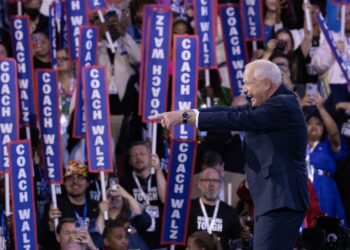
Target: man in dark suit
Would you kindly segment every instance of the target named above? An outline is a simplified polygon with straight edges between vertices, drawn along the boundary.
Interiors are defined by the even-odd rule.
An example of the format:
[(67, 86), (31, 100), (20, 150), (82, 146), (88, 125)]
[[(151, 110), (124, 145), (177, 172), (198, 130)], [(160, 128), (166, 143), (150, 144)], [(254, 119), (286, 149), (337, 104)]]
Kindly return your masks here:
[(254, 204), (254, 250), (288, 250), (292, 249), (309, 203), (308, 198), (307, 176), (305, 162), (306, 136), (306, 126), (304, 116), (296, 98), (291, 92), (287, 90), (281, 82), (281, 72), (275, 64), (265, 60), (258, 60), (246, 65), (244, 73), (244, 85), (243, 90), (246, 95), (251, 98), (251, 104), (240, 107), (213, 107), (205, 109), (174, 111), (152, 116), (149, 118), (160, 119), (163, 126), (168, 127), (182, 123), (196, 125), (200, 130), (215, 131), (245, 131), (245, 154), (246, 164), (245, 169), (248, 183)]

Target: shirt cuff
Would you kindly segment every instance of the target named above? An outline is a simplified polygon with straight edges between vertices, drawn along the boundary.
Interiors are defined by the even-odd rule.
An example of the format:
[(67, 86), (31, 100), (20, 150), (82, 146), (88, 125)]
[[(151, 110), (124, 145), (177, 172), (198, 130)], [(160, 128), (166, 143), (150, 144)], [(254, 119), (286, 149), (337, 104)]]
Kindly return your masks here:
[(199, 114), (199, 110), (197, 109), (192, 109), (192, 110), (195, 114), (195, 127), (198, 128), (198, 122)]

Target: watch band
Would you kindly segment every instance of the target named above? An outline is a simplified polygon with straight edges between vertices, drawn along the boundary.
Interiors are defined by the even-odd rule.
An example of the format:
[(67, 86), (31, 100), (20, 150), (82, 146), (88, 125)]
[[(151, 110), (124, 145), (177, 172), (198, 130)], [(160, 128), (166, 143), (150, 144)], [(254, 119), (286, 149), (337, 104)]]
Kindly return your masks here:
[(190, 117), (188, 112), (183, 112), (182, 117), (184, 125), (185, 124), (187, 124), (188, 120)]

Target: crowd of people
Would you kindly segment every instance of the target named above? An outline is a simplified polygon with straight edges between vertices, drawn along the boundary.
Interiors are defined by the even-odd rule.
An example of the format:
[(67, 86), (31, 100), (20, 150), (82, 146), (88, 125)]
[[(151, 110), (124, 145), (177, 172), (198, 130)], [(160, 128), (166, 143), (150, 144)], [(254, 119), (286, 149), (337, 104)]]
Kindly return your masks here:
[[(113, 172), (106, 175), (107, 191), (107, 201), (103, 201), (99, 174), (88, 173), (85, 140), (72, 137), (77, 79), (76, 65), (71, 61), (69, 49), (64, 47), (57, 48), (57, 66), (59, 86), (60, 116), (64, 169), (63, 185), (56, 185), (57, 207), (52, 206), (50, 185), (46, 182), (40, 142), (40, 128), (30, 127), (35, 175), (34, 180), (36, 201), (38, 242), (40, 249), (170, 249), (169, 245), (161, 245), (161, 237), (163, 206), (166, 199), (166, 187), (170, 152), (171, 136), (168, 129), (158, 126), (156, 154), (152, 154), (150, 148), (151, 123), (143, 123), (138, 111), (140, 70), (142, 50), (142, 26), (144, 5), (159, 2), (150, 0), (108, 0), (108, 10), (104, 12), (105, 22), (101, 23), (97, 13), (88, 13), (89, 23), (99, 27), (99, 35), (97, 64), (107, 66), (111, 126), (112, 130), (114, 167)], [(322, 222), (332, 218), (344, 230), (348, 225), (350, 216), (349, 158), (350, 134), (350, 101), (349, 86), (319, 26), (316, 15), (320, 12), (326, 16), (326, 0), (295, 1), (263, 0), (264, 41), (258, 42), (255, 50), (252, 42), (247, 42), (249, 61), (264, 59), (276, 64), (281, 71), (283, 85), (295, 95), (304, 113), (307, 132), (306, 158), (310, 204), (302, 228), (315, 229), (313, 236), (328, 232)], [(187, 232), (187, 249), (251, 249), (254, 232), (254, 204), (245, 175), (245, 133), (240, 131), (208, 132), (198, 131), (196, 163), (192, 180), (191, 204)], [(231, 95), (220, 24), (218, 20), (217, 55), (219, 64), (217, 69), (210, 69), (210, 86), (206, 86), (204, 71), (198, 71), (198, 102), (200, 107), (205, 107), (207, 97), (211, 104), (237, 107), (249, 104), (251, 100), (243, 94)], [(48, 27), (48, 0), (28, 0), (23, 2), (23, 12), (30, 21), (34, 69), (51, 68), (51, 49)], [(17, 5), (0, 1), (0, 58), (13, 57), (9, 28), (9, 13), (16, 14)], [(172, 34), (194, 34), (193, 8), (186, 4), (179, 13), (173, 12)], [(8, 249), (14, 249), (13, 227), (11, 217), (4, 217), (4, 179), (2, 175), (0, 179), (1, 244)], [(345, 35), (344, 40), (337, 31), (332, 33), (347, 68), (350, 72), (350, 7), (348, 4), (345, 15)], [(313, 238), (308, 238), (301, 228), (296, 247), (306, 247)], [(307, 23), (302, 14), (304, 9), (309, 9), (311, 16), (312, 31), (307, 29)], [(106, 37), (106, 30), (110, 33), (115, 51), (113, 53)], [(173, 76), (173, 60), (169, 65), (169, 85)], [(219, 3), (239, 3), (235, 0), (219, 1)], [(325, 234), (319, 240), (327, 244)], [(24, 127), (21, 131), (22, 138), (26, 137)], [(179, 250), (185, 247), (175, 246)]]

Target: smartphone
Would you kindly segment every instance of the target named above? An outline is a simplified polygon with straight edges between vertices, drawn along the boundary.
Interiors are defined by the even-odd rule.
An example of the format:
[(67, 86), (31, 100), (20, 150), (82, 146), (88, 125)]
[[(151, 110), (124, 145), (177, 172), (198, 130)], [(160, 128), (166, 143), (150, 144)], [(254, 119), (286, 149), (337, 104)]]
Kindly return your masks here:
[(314, 83), (307, 83), (306, 86), (305, 95), (311, 96), (313, 100), (312, 104), (315, 105), (315, 102), (318, 91), (318, 85)]
[(117, 186), (119, 183), (119, 178), (117, 177), (111, 177), (109, 180), (109, 186), (111, 190), (117, 190)]

